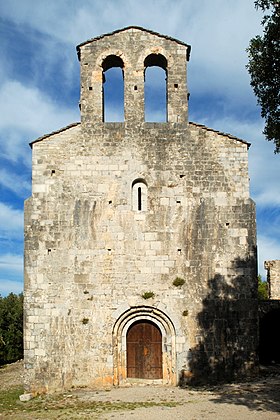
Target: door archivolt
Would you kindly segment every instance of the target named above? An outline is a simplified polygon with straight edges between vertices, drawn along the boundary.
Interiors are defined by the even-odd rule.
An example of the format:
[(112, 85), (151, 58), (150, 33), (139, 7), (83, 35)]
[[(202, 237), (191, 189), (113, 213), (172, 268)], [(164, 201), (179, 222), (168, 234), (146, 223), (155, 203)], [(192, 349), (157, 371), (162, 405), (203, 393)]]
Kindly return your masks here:
[(173, 385), (177, 385), (177, 378), (175, 342), (176, 337), (174, 325), (168, 316), (158, 309), (151, 307), (134, 307), (124, 312), (116, 321), (113, 330), (113, 340), (114, 380), (114, 385), (120, 385), (126, 382), (127, 378), (152, 379), (161, 379), (163, 384)]

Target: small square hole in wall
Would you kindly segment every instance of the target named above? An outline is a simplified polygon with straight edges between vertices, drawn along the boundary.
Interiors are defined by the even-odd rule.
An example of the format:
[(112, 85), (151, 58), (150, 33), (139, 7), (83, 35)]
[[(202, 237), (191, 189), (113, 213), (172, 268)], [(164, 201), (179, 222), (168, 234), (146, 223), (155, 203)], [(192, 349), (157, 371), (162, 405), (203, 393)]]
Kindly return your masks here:
[(181, 201), (179, 200), (176, 201), (177, 204), (181, 204)]
[(90, 85), (89, 90), (92, 91), (92, 87)]
[(47, 251), (49, 255), (51, 253), (51, 249), (49, 249)]
[(51, 170), (51, 175), (54, 175), (55, 174), (55, 170), (53, 170), (55, 169)]
[(178, 84), (176, 82), (174, 85), (175, 90), (176, 89), (178, 89)]
[(136, 90), (137, 92), (137, 88), (138, 89), (136, 85), (134, 87), (135, 92)]
[(181, 255), (181, 251), (182, 253), (181, 249), (177, 249), (178, 256), (179, 255)]
[(230, 224), (229, 222), (226, 222), (226, 223), (227, 228)]
[(110, 201), (107, 203), (112, 204), (112, 200), (108, 200)]
[(180, 177), (181, 179), (185, 177), (185, 175), (184, 174), (180, 174)]

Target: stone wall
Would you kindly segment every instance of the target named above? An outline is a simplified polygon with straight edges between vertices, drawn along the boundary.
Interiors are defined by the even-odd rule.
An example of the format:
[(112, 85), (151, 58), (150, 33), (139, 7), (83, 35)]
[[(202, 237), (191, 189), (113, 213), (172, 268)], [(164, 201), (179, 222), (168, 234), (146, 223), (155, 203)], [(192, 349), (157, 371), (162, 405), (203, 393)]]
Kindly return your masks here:
[[(26, 390), (33, 392), (45, 392), (77, 386), (123, 385), (126, 381), (126, 330), (136, 321), (147, 320), (158, 326), (162, 335), (163, 383), (169, 385), (191, 381), (214, 381), (248, 373), (254, 367), (257, 338), (255, 207), (249, 196), (247, 143), (187, 121), (186, 46), (144, 30), (124, 31), (80, 45), (82, 83), (81, 100), (82, 122), (39, 139), (33, 143), (32, 196), (25, 203), (25, 374)], [(167, 123), (144, 123), (143, 118), (143, 59), (155, 50), (168, 56), (169, 110)], [(126, 67), (125, 123), (103, 123), (101, 91), (102, 61), (109, 54), (120, 54)], [(143, 183), (143, 206), (139, 211), (133, 187)], [(176, 97), (171, 91), (176, 83), (179, 93)], [(177, 277), (184, 281), (181, 285), (173, 285)], [(151, 299), (144, 299), (145, 292), (152, 292)]]
[(280, 299), (280, 260), (274, 260), (270, 261), (265, 261), (264, 266), (267, 271), (267, 278), (269, 294), (269, 299), (276, 300)]

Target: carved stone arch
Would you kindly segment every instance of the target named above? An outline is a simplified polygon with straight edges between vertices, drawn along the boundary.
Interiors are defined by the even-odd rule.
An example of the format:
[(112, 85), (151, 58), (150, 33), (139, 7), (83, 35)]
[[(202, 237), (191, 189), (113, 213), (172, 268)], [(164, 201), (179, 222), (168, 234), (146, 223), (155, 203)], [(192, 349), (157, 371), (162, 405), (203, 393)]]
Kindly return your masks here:
[(139, 55), (138, 60), (138, 67), (141, 67), (141, 65), (144, 69), (144, 64), (146, 57), (153, 54), (157, 55), (161, 55), (166, 58), (167, 64), (169, 67), (171, 63), (172, 65), (172, 57), (163, 47), (159, 46), (156, 46), (154, 47), (145, 48)]
[[(125, 56), (121, 50), (108, 49), (100, 54), (96, 61), (96, 71), (93, 72), (92, 77), (96, 79), (100, 80), (102, 87), (101, 101), (102, 109), (102, 118), (103, 122), (108, 121), (123, 121), (124, 117), (124, 99), (125, 69), (127, 65), (127, 60)], [(113, 84), (113, 88), (115, 92), (119, 92), (118, 102), (112, 107), (111, 105), (111, 111), (113, 110), (113, 116), (118, 118), (108, 119), (106, 118), (107, 112), (110, 108), (107, 101), (109, 96), (107, 89), (107, 84), (105, 85), (106, 78), (105, 77), (105, 73), (112, 68), (116, 68), (121, 69), (122, 76), (118, 73), (118, 80), (116, 84)], [(108, 79), (112, 81), (111, 77)], [(105, 97), (107, 97), (107, 99), (105, 102)], [(112, 83), (111, 88), (112, 90)]]
[(144, 96), (144, 117), (145, 121), (154, 122), (168, 122), (168, 74), (170, 66), (169, 60), (171, 59), (170, 54), (161, 47), (151, 47), (146, 49), (141, 55), (142, 62), (138, 64), (142, 66), (143, 72)]
[(121, 385), (126, 383), (127, 379), (127, 353), (126, 340), (128, 329), (135, 323), (141, 321), (151, 322), (159, 328), (162, 336), (162, 383), (166, 385), (177, 385), (176, 350), (176, 336), (175, 327), (170, 317), (158, 308), (146, 306), (130, 307), (122, 313), (116, 321), (113, 328), (113, 352), (114, 374), (114, 385)]
[(123, 64), (123, 70), (125, 71), (126, 68), (129, 67), (129, 64), (127, 56), (125, 55), (123, 51), (118, 50), (114, 49), (109, 49), (102, 51), (102, 52), (98, 57), (97, 56), (95, 68), (101, 70), (99, 71), (103, 72), (103, 63), (106, 58), (110, 56), (114, 56), (119, 58), (122, 60)]
[(131, 193), (132, 195), (131, 199), (132, 203), (132, 209), (135, 211), (147, 211), (148, 207), (148, 186), (146, 180), (142, 178), (136, 178), (132, 183)]

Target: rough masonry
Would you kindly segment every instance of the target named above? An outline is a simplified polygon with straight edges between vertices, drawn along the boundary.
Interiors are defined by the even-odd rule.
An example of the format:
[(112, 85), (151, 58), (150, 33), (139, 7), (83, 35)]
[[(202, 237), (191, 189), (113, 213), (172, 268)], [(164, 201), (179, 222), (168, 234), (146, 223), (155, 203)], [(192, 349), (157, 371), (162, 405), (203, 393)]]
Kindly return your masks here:
[(280, 298), (280, 260), (273, 260), (269, 261), (264, 261), (264, 266), (267, 271), (267, 279), (268, 287), (269, 299), (275, 300), (279, 300)]
[[(32, 195), (25, 204), (25, 385), (29, 393), (51, 392), (78, 386), (103, 386), (122, 385), (128, 382), (154, 382), (169, 385), (226, 380), (252, 373), (256, 362), (257, 330), (257, 291), (255, 206), (249, 195), (248, 160), (248, 143), (235, 137), (188, 121), (188, 92), (186, 84), (187, 63), (190, 55), (190, 46), (178, 40), (138, 27), (128, 27), (87, 41), (77, 47), (81, 68), (81, 121), (32, 141)], [(145, 123), (145, 68), (157, 65), (166, 72), (167, 118), (165, 123)], [(124, 123), (104, 122), (103, 80), (106, 70), (119, 66), (123, 72), (124, 94)]]

